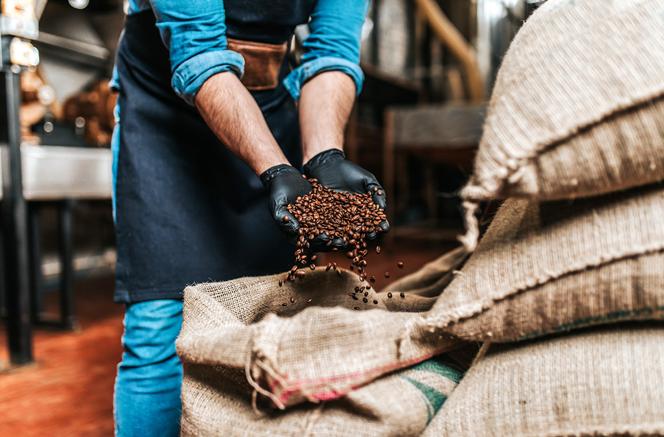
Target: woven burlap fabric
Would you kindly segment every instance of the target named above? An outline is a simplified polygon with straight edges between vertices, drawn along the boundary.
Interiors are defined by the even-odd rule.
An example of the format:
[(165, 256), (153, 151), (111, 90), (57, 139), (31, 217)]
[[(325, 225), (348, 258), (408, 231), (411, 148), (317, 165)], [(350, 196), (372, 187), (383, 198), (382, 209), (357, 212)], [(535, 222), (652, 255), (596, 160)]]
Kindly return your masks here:
[(661, 183), (598, 197), (556, 202), (541, 202), (509, 198), (501, 207), (477, 249), (420, 324), (433, 332), (440, 330), (470, 340), (512, 341), (592, 324), (606, 323), (628, 319), (659, 319), (664, 317), (664, 224), (664, 188)]
[[(422, 313), (430, 308), (435, 297), (431, 294), (426, 297), (381, 293), (370, 290), (366, 302), (353, 299), (350, 294), (356, 286), (368, 284), (358, 282), (357, 275), (347, 271), (340, 273), (318, 270), (306, 274), (303, 279), (278, 285), (284, 275), (244, 278), (226, 282), (188, 287), (184, 294), (183, 327), (177, 342), (177, 350), (184, 363), (226, 367), (244, 370), (254, 389), (282, 408), (307, 400), (315, 402), (341, 397), (353, 389), (397, 369), (414, 365), (435, 355), (455, 348), (459, 341), (442, 332), (418, 337), (417, 342), (401, 338)], [(463, 254), (454, 250), (439, 261), (453, 269), (463, 260)]]
[(470, 369), (423, 435), (427, 437), (454, 436), (527, 436), (540, 437), (553, 436), (664, 435), (664, 324), (630, 325), (574, 333), (561, 337), (514, 345), (490, 352)]
[(242, 372), (214, 366), (192, 365), (185, 367), (182, 395), (183, 404), (182, 419), (182, 436), (189, 436), (356, 436), (414, 436), (420, 434), (438, 411), (459, 381), (461, 373), (450, 366), (442, 358), (433, 358), (413, 367), (382, 378), (352, 392), (342, 399), (314, 405), (310, 404), (299, 405), (286, 411), (264, 411), (258, 416), (253, 409)]
[[(502, 62), (491, 99), (473, 175), (462, 193), (470, 213), (474, 210), (477, 201), (515, 196), (543, 199), (573, 198), (599, 194), (649, 183), (664, 179), (664, 78), (664, 3), (659, 0), (619, 1), (594, 0), (548, 0), (524, 25), (514, 39)], [(476, 240), (476, 224), (468, 215), (469, 233), (464, 242), (472, 249)]]
[[(383, 298), (383, 302), (389, 310), (421, 312), (428, 311), (435, 303), (441, 293), (453, 279), (456, 269), (460, 267), (469, 254), (462, 245), (442, 255), (436, 259), (426, 264), (416, 271), (387, 285), (379, 295)], [(407, 301), (396, 298), (401, 291), (407, 292)], [(386, 297), (390, 291), (396, 297), (392, 299)]]

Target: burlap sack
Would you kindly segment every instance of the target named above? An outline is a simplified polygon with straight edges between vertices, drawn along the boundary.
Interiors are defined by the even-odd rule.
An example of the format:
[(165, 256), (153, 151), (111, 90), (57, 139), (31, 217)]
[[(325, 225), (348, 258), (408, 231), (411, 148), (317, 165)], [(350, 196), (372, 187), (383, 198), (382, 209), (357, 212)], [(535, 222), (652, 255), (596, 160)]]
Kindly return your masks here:
[(515, 196), (543, 199), (558, 199), (594, 195), (645, 184), (664, 179), (664, 21), (664, 2), (657, 0), (608, 1), (604, 0), (549, 0), (526, 22), (513, 41), (502, 62), (490, 104), (473, 176), (462, 192), (468, 211), (469, 232), (463, 242), (472, 249), (477, 237), (476, 223), (471, 216), (477, 201)]
[[(350, 296), (355, 287), (368, 285), (358, 282), (356, 274), (346, 271), (338, 273), (318, 270), (306, 274), (304, 278), (293, 283), (289, 282), (280, 287), (277, 283), (284, 275), (240, 279), (226, 282), (188, 287), (184, 294), (183, 327), (177, 342), (177, 350), (184, 363), (242, 369), (254, 390), (270, 399), (277, 407), (282, 408), (307, 400), (317, 402), (341, 397), (352, 390), (387, 373), (422, 362), (433, 356), (456, 348), (460, 342), (443, 333), (419, 336), (416, 342), (401, 338), (409, 325), (420, 317), (413, 304), (416, 296), (382, 293), (369, 290), (365, 303)], [(453, 251), (441, 260), (451, 271), (464, 259), (463, 252)]]
[(420, 434), (438, 411), (460, 379), (461, 373), (440, 356), (380, 379), (351, 392), (342, 399), (316, 404), (299, 405), (286, 411), (265, 411), (259, 416), (252, 410), (248, 387), (243, 373), (213, 366), (187, 365), (183, 385), (182, 436), (353, 436), (414, 436)]
[(658, 184), (598, 197), (556, 202), (543, 202), (509, 199), (501, 207), (477, 249), (421, 322), (412, 327), (415, 331), (426, 326), (430, 332), (442, 331), (469, 340), (514, 341), (589, 325), (625, 320), (664, 318), (664, 185)]
[(560, 436), (620, 435), (625, 436), (664, 435), (664, 324), (638, 326), (630, 325), (585, 332), (492, 350), (471, 368), (424, 433), (424, 437), (531, 436), (535, 437)]

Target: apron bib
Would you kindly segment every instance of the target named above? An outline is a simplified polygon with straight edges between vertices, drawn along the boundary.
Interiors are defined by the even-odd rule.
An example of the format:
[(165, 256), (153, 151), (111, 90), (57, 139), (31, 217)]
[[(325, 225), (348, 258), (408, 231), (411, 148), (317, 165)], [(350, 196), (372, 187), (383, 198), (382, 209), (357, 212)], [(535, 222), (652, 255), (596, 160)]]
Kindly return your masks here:
[[(152, 10), (128, 15), (118, 51), (116, 64), (119, 78), (120, 144), (115, 164), (117, 173), (115, 184), (117, 257), (115, 301), (132, 302), (155, 299), (181, 298), (183, 290), (189, 284), (276, 273), (288, 269), (292, 261), (293, 248), (269, 214), (267, 195), (258, 178), (246, 164), (226, 149), (207, 126), (196, 110), (177, 97), (172, 89), (168, 52), (159, 35)], [(274, 136), (290, 162), (297, 166), (302, 164), (296, 106), (281, 84), (274, 89), (253, 93)], [(289, 71), (285, 62), (281, 67), (280, 79)]]

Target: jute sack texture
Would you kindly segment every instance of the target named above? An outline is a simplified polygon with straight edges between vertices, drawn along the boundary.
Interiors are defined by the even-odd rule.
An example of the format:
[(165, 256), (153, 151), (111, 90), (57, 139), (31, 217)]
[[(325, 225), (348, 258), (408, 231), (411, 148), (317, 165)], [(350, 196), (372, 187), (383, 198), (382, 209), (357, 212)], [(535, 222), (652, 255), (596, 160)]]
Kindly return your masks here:
[[(350, 294), (356, 286), (364, 285), (353, 272), (310, 271), (300, 280), (278, 284), (284, 275), (244, 278), (220, 283), (196, 285), (186, 288), (184, 295), (183, 326), (176, 344), (178, 352), (185, 366), (193, 364), (242, 370), (255, 392), (281, 409), (306, 401), (318, 402), (337, 398), (387, 373), (419, 363), (441, 353), (457, 348), (459, 341), (444, 333), (426, 334), (413, 341), (403, 337), (409, 326), (433, 305), (434, 297), (413, 295), (387, 297), (387, 292), (377, 293), (372, 289), (368, 292), (367, 302), (353, 299)], [(466, 257), (462, 249), (448, 253), (438, 261), (451, 272)]]
[(516, 196), (543, 199), (559, 199), (595, 195), (664, 180), (664, 21), (664, 3), (660, 0), (617, 1), (595, 0), (549, 0), (529, 18), (514, 39), (502, 62), (491, 99), (473, 175), (462, 193), (468, 209), (469, 234), (464, 242), (472, 249), (476, 240), (476, 222), (469, 218), (478, 201)]
[(509, 199), (502, 205), (478, 247), (428, 313), (412, 327), (415, 332), (426, 326), (429, 332), (443, 331), (466, 340), (504, 342), (521, 340), (595, 324), (611, 323), (623, 320), (664, 319), (664, 185), (659, 183), (603, 196), (566, 201), (539, 202), (522, 199)]
[(242, 372), (213, 366), (195, 365), (186, 366), (182, 392), (183, 406), (181, 428), (183, 436), (324, 436), (328, 437), (365, 436), (419, 436), (439, 410), (461, 377), (461, 373), (440, 357), (436, 357), (404, 370), (391, 374), (351, 392), (341, 399), (315, 404), (301, 404), (285, 411), (277, 410), (267, 411), (257, 414), (252, 408), (250, 389)]
[(626, 326), (618, 325), (597, 330), (576, 332), (562, 337), (550, 338), (533, 343), (520, 343), (493, 349), (470, 369), (422, 436), (429, 437), (531, 436), (536, 437), (561, 436), (664, 436), (664, 327), (661, 323), (637, 326), (633, 323)]

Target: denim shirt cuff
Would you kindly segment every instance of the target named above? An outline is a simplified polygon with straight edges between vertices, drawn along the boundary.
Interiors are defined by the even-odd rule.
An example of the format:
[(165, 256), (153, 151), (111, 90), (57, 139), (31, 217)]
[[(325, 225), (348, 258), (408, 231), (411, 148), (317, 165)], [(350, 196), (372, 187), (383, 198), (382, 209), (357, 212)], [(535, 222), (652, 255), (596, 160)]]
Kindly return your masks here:
[(219, 73), (226, 71), (231, 71), (239, 77), (243, 76), (244, 68), (244, 58), (239, 53), (229, 50), (216, 50), (201, 53), (187, 60), (178, 66), (173, 73), (172, 80), (172, 86), (178, 96), (179, 96), (192, 106), (194, 103), (194, 98), (196, 94), (205, 81), (213, 75)]
[(364, 79), (364, 75), (359, 65), (342, 58), (332, 57), (322, 57), (304, 63), (297, 68), (290, 72), (283, 82), (284, 85), (295, 101), (300, 99), (301, 89), (305, 82), (321, 72), (328, 71), (340, 71), (351, 77), (355, 83), (357, 96), (361, 92)]

